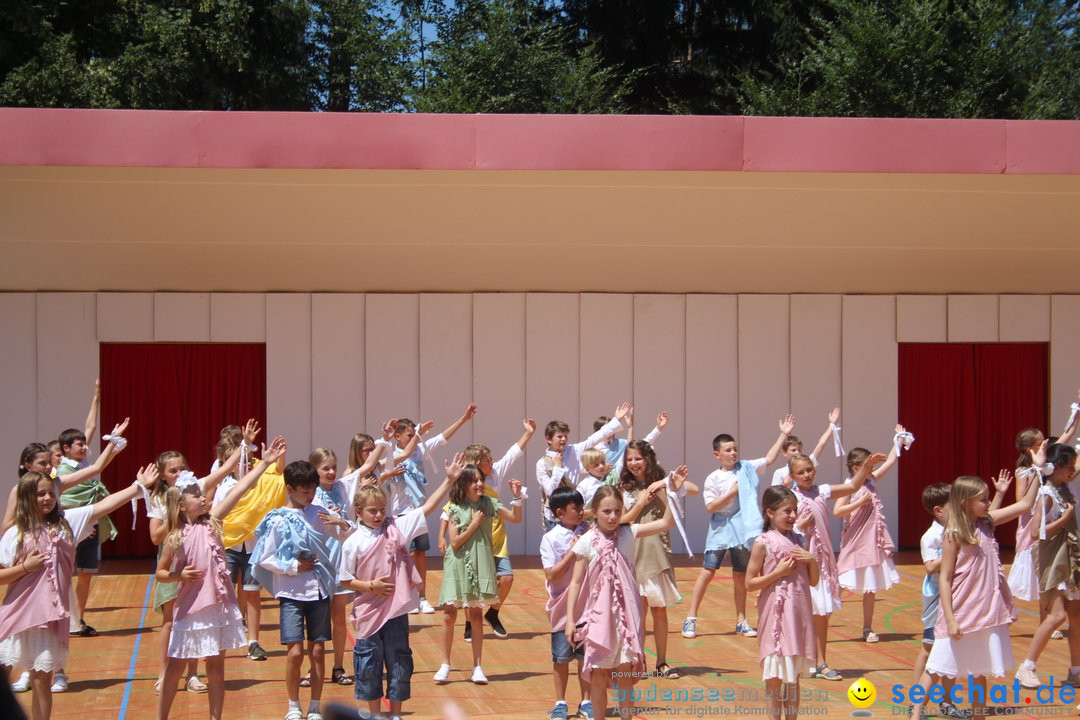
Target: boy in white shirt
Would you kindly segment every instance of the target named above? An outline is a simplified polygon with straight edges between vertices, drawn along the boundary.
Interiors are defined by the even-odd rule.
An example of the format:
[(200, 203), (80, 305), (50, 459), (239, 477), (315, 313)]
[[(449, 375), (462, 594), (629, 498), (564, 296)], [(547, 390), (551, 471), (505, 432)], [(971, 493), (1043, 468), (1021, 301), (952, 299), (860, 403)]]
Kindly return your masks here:
[[(784, 462), (773, 474), (771, 486), (782, 485), (790, 489), (792, 484), (792, 479), (789, 473), (788, 461), (795, 455), (803, 453), (803, 442), (796, 436), (790, 435), (785, 441), (781, 450)], [(834, 427), (840, 416), (840, 408), (836, 407), (828, 415), (829, 424), (811, 453), (809, 457), (815, 467), (818, 465), (818, 459), (832, 436)]]

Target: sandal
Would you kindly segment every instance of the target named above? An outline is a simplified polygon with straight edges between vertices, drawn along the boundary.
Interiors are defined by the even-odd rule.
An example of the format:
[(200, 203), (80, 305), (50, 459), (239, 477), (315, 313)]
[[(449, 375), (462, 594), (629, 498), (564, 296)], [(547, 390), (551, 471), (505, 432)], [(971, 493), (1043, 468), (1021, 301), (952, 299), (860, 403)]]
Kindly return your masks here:
[(868, 643), (875, 643), (879, 642), (879, 636), (868, 627), (863, 629), (863, 640)]
[(197, 675), (192, 675), (187, 678), (186, 689), (189, 692), (199, 694), (206, 693), (208, 690), (207, 685), (201, 681)]
[(675, 680), (681, 677), (678, 670), (676, 668), (670, 667), (668, 663), (664, 662), (656, 666), (655, 672), (658, 677)]
[(299, 686), (303, 688), (307, 688), (311, 686), (310, 673), (300, 679)]
[(159, 677), (156, 681), (154, 685), (154, 691), (155, 695), (160, 695), (163, 679)]
[(354, 681), (353, 677), (346, 674), (343, 667), (334, 667), (332, 670), (332, 675), (331, 679), (333, 683), (344, 686), (352, 685)]
[(80, 623), (82, 628), (78, 631), (70, 634), (74, 636), (85, 637), (95, 637), (99, 634), (97, 630), (91, 626), (87, 625), (84, 621)]

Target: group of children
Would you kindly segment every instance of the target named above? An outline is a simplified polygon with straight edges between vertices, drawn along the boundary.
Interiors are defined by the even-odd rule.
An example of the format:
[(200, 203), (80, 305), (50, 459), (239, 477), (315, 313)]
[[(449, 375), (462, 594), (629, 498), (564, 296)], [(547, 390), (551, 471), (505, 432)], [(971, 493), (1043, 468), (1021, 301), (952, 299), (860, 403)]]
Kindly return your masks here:
[[(471, 403), (459, 419), (430, 439), (431, 424), (391, 418), (377, 440), (361, 432), (351, 440), (348, 464), (339, 478), (335, 453), (318, 447), (304, 460), (287, 463), (284, 437), (256, 450), (257, 422), (223, 428), (212, 472), (198, 479), (179, 452), (165, 451), (124, 490), (109, 495), (97, 477), (125, 444), (126, 419), (103, 438), (109, 442), (93, 465), (84, 458), (93, 426), (60, 434), (61, 468), (53, 471), (47, 446), (31, 443), (20, 457), (20, 480), (9, 499), (0, 546), (0, 584), (10, 585), (0, 609), (0, 665), (28, 669), (15, 688), (32, 690), (33, 718), (49, 718), (52, 692), (67, 660), (68, 636), (96, 633), (83, 620), (87, 593), (69, 598), (74, 572), (93, 572), (100, 543), (115, 533), (106, 515), (127, 501), (145, 499), (152, 541), (158, 548), (154, 604), (163, 614), (158, 718), (168, 718), (181, 676), (191, 692), (208, 692), (211, 719), (223, 717), (225, 652), (245, 647), (251, 661), (267, 659), (259, 640), (260, 593), (264, 588), (279, 601), (281, 643), (285, 648), (286, 720), (319, 720), (328, 640), (333, 642), (332, 683), (355, 684), (354, 695), (375, 716), (385, 697), (395, 718), (410, 696), (413, 671), (408, 614), (436, 610), (425, 597), (427, 516), (442, 510), (438, 546), (445, 559), (437, 604), (443, 611), (442, 662), (432, 679), (439, 685), (450, 681), (457, 614), (464, 610), (473, 684), (487, 684), (481, 661), (485, 619), (497, 637), (508, 636), (498, 613), (514, 582), (504, 524), (521, 522), (525, 488), (508, 474), (537, 428), (528, 418), (522, 436), (497, 462), (488, 447), (476, 443), (443, 464), (441, 484), (430, 483), (431, 451), (445, 444), (478, 410)], [(816, 484), (817, 457), (830, 440), (842, 455), (836, 409), (812, 454), (803, 456), (791, 414), (779, 421), (779, 437), (761, 460), (741, 460), (734, 436), (719, 434), (712, 443), (720, 467), (706, 478), (702, 492), (710, 517), (703, 564), (681, 634), (696, 637), (700, 604), (725, 554), (732, 559), (737, 634), (758, 639), (762, 675), (776, 714), (797, 715), (800, 677), (842, 679), (826, 662), (828, 624), (844, 589), (862, 595), (864, 642), (878, 642), (873, 626), (874, 598), (899, 580), (877, 486), (915, 438), (898, 424), (887, 456), (856, 447), (845, 455), (850, 478), (839, 484)], [(653, 445), (668, 422), (663, 412), (646, 440), (632, 440), (633, 409), (624, 402), (582, 442), (570, 445), (568, 424), (554, 420), (545, 427), (547, 450), (536, 466), (545, 532), (539, 548), (545, 576), (555, 696), (550, 718), (568, 718), (569, 664), (577, 658), (580, 717), (604, 717), (609, 687), (620, 688), (620, 712), (633, 711), (630, 689), (645, 673), (645, 607), (653, 620), (654, 676), (676, 679), (679, 673), (667, 662), (668, 606), (679, 602), (669, 536), (672, 527), (683, 535), (683, 498), (700, 492), (682, 464), (669, 474), (659, 465)], [(1000, 507), (1012, 476), (1000, 474), (992, 504), (984, 481), (970, 476), (925, 488), (922, 500), (936, 521), (922, 541), (927, 577), (923, 589), (924, 651), (916, 662), (918, 679), (1000, 676), (1012, 665), (1007, 625), (1016, 617), (1009, 584), (1035, 584), (1045, 615), (1018, 676), (1026, 687), (1038, 686), (1034, 663), (1052, 633), (1067, 618), (1080, 618), (1080, 537), (1067, 484), (1080, 466), (1068, 442), (1076, 425), (1074, 417), (1062, 438), (1050, 447), (1038, 430), (1020, 433), (1017, 502)], [(1004, 579), (992, 527), (1017, 517), (1030, 539), (1030, 568), (1037, 578)], [(830, 540), (828, 500), (844, 523), (838, 558)], [(343, 666), (347, 622), (356, 638), (351, 675)], [(762, 494), (758, 486), (781, 453), (788, 460)], [(746, 591), (757, 592), (757, 630), (746, 613)], [(1068, 679), (1080, 683), (1079, 651)], [(310, 702), (302, 711), (299, 688), (310, 687)], [(201, 682), (195, 663), (204, 660), (208, 684)]]

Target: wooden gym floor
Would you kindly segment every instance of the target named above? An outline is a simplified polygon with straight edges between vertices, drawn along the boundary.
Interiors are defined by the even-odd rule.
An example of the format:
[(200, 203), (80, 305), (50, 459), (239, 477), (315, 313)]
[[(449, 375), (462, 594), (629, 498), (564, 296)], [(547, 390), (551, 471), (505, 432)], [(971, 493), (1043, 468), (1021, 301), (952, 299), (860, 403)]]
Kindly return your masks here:
[[(457, 703), (468, 718), (545, 718), (553, 702), (549, 632), (544, 608), (545, 590), (537, 558), (515, 558), (516, 582), (501, 616), (511, 636), (500, 641), (487, 633), (482, 664), (491, 684), (481, 687), (467, 681), (472, 649), (462, 641), (460, 619), (453, 650), (454, 672), (447, 686), (436, 686), (431, 678), (440, 661), (441, 615), (410, 615), (415, 666), (411, 700), (405, 704), (405, 719), (441, 718), (446, 701)], [(54, 695), (54, 719), (154, 718), (157, 701), (153, 688), (158, 669), (158, 616), (146, 606), (150, 596), (149, 561), (107, 561), (93, 587), (87, 620), (101, 632), (98, 638), (72, 638), (69, 693)], [(684, 676), (678, 680), (647, 678), (636, 687), (648, 695), (655, 690), (658, 699), (639, 702), (651, 718), (746, 716), (765, 705), (755, 640), (735, 636), (730, 567), (720, 569), (699, 613), (698, 638), (688, 641), (679, 634), (699, 566), (688, 564), (677, 571), (679, 589), (688, 596), (669, 612), (669, 660)], [(804, 680), (801, 717), (851, 716), (846, 690), (858, 677), (865, 677), (877, 687), (874, 716), (904, 715), (904, 709), (890, 703), (893, 684), (911, 685), (912, 665), (919, 650), (921, 566), (916, 552), (897, 557), (902, 583), (879, 598), (874, 623), (882, 641), (874, 646), (861, 642), (861, 604), (858, 598), (846, 596), (843, 609), (832, 617), (828, 661), (845, 676), (843, 681)], [(271, 656), (267, 662), (251, 662), (238, 650), (227, 657), (225, 719), (281, 718), (286, 708), (283, 649), (278, 643), (277, 603), (265, 595), (261, 642)], [(1018, 603), (1020, 616), (1012, 631), (1014, 657), (1021, 661), (1039, 618), (1034, 603)], [(1073, 704), (1039, 705), (1033, 692), (1024, 691), (1006, 712), (1029, 717), (1071, 715)], [(1067, 641), (1051, 641), (1039, 664), (1042, 681), (1065, 676), (1068, 662)], [(172, 718), (206, 718), (207, 697), (179, 691)], [(674, 692), (713, 691), (727, 692), (728, 701), (679, 701)], [(353, 704), (353, 687), (328, 686), (322, 700)], [(428, 577), (429, 597), (436, 597), (441, 575), (436, 562)], [(577, 709), (579, 694), (573, 673), (567, 695), (571, 712)], [(646, 644), (651, 660), (653, 647), (650, 619)], [(344, 659), (351, 675), (351, 640)], [(29, 693), (18, 697), (29, 713)], [(327, 673), (333, 659), (327, 643)], [(309, 691), (301, 690), (305, 710)]]

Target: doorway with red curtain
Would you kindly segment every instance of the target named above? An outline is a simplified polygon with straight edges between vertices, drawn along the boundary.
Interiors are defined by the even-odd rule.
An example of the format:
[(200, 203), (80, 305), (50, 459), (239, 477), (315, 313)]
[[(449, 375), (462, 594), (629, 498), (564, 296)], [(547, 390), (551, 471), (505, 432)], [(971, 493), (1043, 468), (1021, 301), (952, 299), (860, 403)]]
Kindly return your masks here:
[[(938, 482), (950, 483), (959, 475), (976, 475), (988, 481), (1002, 469), (1014, 470), (1018, 454), (1014, 444), (1018, 431), (1034, 426), (1052, 435), (1048, 427), (1048, 345), (1044, 343), (944, 344), (900, 343), (898, 359), (899, 419), (918, 439), (911, 452), (899, 459), (899, 546), (905, 548), (918, 548), (921, 536), (933, 521), (920, 503), (923, 487)], [(1014, 546), (1016, 521), (997, 528), (997, 538), (1003, 546)], [(1012, 488), (1005, 502), (1015, 500)]]
[[(111, 492), (131, 484), (139, 468), (155, 461), (160, 452), (173, 449), (185, 455), (190, 469), (200, 476), (207, 474), (215, 458), (215, 448), (221, 428), (229, 424), (242, 425), (251, 417), (265, 427), (266, 403), (266, 357), (264, 344), (100, 344), (101, 407), (102, 434), (107, 433), (118, 419), (129, 416), (132, 423), (126, 434), (130, 444), (103, 473), (103, 481)], [(119, 531), (117, 539), (102, 546), (104, 557), (155, 557), (156, 549), (151, 542), (144, 506), (139, 505), (134, 531), (130, 506), (124, 506), (111, 515)]]

